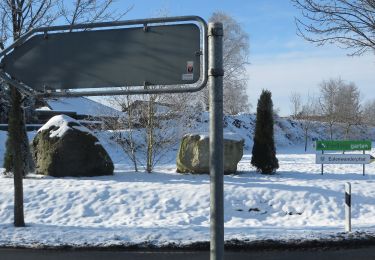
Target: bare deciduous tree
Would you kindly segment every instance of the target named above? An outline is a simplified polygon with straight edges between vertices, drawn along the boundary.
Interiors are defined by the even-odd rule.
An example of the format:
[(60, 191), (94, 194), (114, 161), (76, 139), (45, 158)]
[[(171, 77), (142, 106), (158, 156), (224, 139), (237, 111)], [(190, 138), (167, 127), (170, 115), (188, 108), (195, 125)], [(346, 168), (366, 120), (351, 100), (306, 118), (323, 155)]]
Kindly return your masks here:
[(336, 109), (336, 105), (338, 96), (339, 88), (343, 85), (343, 81), (340, 79), (331, 79), (327, 81), (323, 81), (320, 85), (320, 93), (319, 102), (322, 116), (324, 121), (328, 123), (330, 134), (330, 139), (333, 140), (333, 126), (338, 122), (338, 117)]
[[(241, 26), (234, 18), (223, 12), (214, 12), (210, 19), (210, 22), (222, 22), (224, 27), (223, 46), (223, 58), (224, 76), (223, 80), (224, 94), (224, 112), (228, 114), (236, 114), (240, 112), (248, 112), (251, 108), (246, 91), (248, 77), (246, 69), (246, 65), (248, 65), (249, 47), (249, 38), (246, 32), (242, 28)], [(200, 93), (207, 110), (209, 104), (208, 89), (206, 88)]]
[(328, 43), (337, 43), (340, 47), (354, 50), (351, 54), (356, 55), (360, 55), (367, 51), (375, 51), (375, 0), (292, 0), (295, 6), (301, 10), (302, 18), (296, 18), (296, 22), (298, 34), (308, 41), (321, 45)]
[(153, 162), (155, 158), (155, 153), (157, 141), (155, 139), (155, 127), (156, 129), (155, 120), (157, 109), (156, 105), (156, 101), (159, 95), (155, 95), (151, 94), (152, 95), (147, 95), (149, 96), (148, 105), (146, 130), (147, 130), (146, 138), (147, 142), (146, 157), (146, 172), (151, 173), (153, 169)]
[(363, 106), (363, 110), (362, 117), (363, 122), (367, 124), (367, 125), (371, 125), (374, 126), (375, 124), (375, 100), (374, 100), (366, 102)]
[[(118, 117), (104, 117), (102, 120), (104, 121), (106, 130), (111, 130), (111, 136), (114, 140), (122, 149), (128, 156), (133, 163), (135, 173), (138, 172), (138, 159), (136, 154), (137, 146), (136, 142), (134, 138), (134, 133), (136, 129), (137, 121), (136, 123), (135, 115), (132, 104), (137, 98), (139, 96), (129, 95), (120, 95), (118, 96), (110, 96), (107, 100), (111, 106), (116, 108), (125, 113)], [(123, 90), (127, 90), (127, 87), (124, 87)]]
[(289, 97), (290, 102), (291, 104), (291, 108), (292, 116), (294, 119), (298, 119), (298, 116), (301, 111), (302, 107), (301, 94), (297, 92), (292, 92)]
[[(152, 172), (155, 166), (165, 155), (168, 150), (170, 150), (179, 142), (181, 137), (185, 134), (188, 127), (194, 119), (195, 112), (192, 106), (191, 97), (189, 94), (170, 94), (166, 95), (147, 95), (146, 99), (148, 102), (147, 112), (146, 135), (147, 146), (146, 153), (146, 172)], [(172, 123), (175, 127), (169, 127)]]
[[(28, 142), (26, 132), (24, 116), (22, 108), (22, 95), (14, 86), (10, 86), (11, 109), (9, 116), (9, 124), (7, 152), (12, 155), (12, 167), (14, 179), (14, 199), (15, 203), (14, 210), (14, 225), (18, 227), (25, 225), (24, 219), (23, 202), (23, 186), (22, 179), (28, 167), (27, 163), (28, 155)], [(0, 1), (0, 7), (1, 27), (0, 45), (3, 49), (8, 43), (16, 41), (22, 34), (27, 32), (35, 27), (51, 24), (55, 19), (55, 13), (51, 11), (51, 15), (47, 15), (53, 8), (54, 1), (18, 1), (14, 0), (8, 1)]]
[(167, 152), (173, 149), (195, 120), (196, 110), (191, 104), (191, 94), (185, 94), (167, 94), (163, 95), (157, 94), (133, 96), (121, 96), (109, 97), (108, 101), (112, 106), (125, 111), (126, 115), (122, 116), (119, 120), (104, 120), (106, 124), (106, 129), (111, 129), (111, 137), (118, 143), (134, 164), (135, 172), (141, 165), (147, 172), (151, 173), (156, 165), (164, 158)]
[(360, 92), (357, 86), (353, 82), (348, 84), (343, 84), (339, 89), (338, 96), (336, 100), (335, 108), (337, 112), (339, 122), (344, 123), (344, 127), (345, 139), (349, 138), (349, 135), (351, 126), (361, 124), (362, 114), (360, 100)]
[(59, 13), (64, 20), (66, 24), (72, 25), (80, 23), (91, 23), (103, 21), (113, 21), (118, 20), (127, 14), (133, 7), (132, 5), (125, 10), (117, 10), (109, 7), (116, 1), (112, 0), (102, 0), (98, 1), (88, 0), (74, 0), (73, 5), (67, 1), (60, 0), (58, 3), (58, 7)]
[(20, 36), (34, 28), (50, 25), (58, 19), (58, 11), (56, 8), (58, 1), (56, 0), (32, 0), (26, 1), (6, 0), (2, 0), (0, 3), (0, 18), (1, 16), (0, 25), (1, 32), (0, 41), (1, 41), (0, 45), (3, 49), (8, 44), (18, 39)]
[[(24, 34), (35, 28), (51, 25), (58, 21), (59, 18), (64, 17), (72, 24), (79, 20), (89, 22), (109, 19), (114, 17), (114, 11), (110, 7), (113, 2), (112, 0), (98, 0), (94, 1), (88, 0), (72, 0), (73, 12), (69, 14), (64, 8), (67, 1), (63, 0), (0, 0), (0, 48), (3, 49), (8, 45), (20, 38)], [(15, 193), (14, 222), (14, 226), (24, 226), (22, 177), (27, 170), (27, 164), (28, 148), (28, 143), (25, 126), (25, 122), (22, 109), (22, 98), (21, 94), (14, 86), (10, 86), (11, 92), (11, 103), (13, 107), (10, 111), (9, 120), (9, 129), (13, 129), (9, 133), (10, 145), (9, 147), (13, 156), (13, 169)], [(76, 16), (70, 18), (69, 15)]]
[(333, 127), (336, 123), (340, 123), (344, 125), (345, 138), (348, 138), (349, 136), (351, 126), (361, 124), (362, 120), (362, 114), (360, 100), (360, 92), (357, 86), (353, 83), (345, 83), (342, 79), (338, 78), (339, 79), (331, 79), (327, 81), (323, 81), (320, 85), (320, 96), (319, 101), (321, 112), (322, 117), (324, 121), (328, 123), (330, 131), (330, 135), (331, 141), (333, 138)]
[(301, 125), (304, 132), (304, 139), (305, 141), (304, 150), (307, 151), (308, 137), (308, 132), (311, 128), (313, 125), (313, 118), (317, 113), (317, 105), (316, 98), (309, 94), (308, 94), (306, 102), (302, 107), (302, 108), (299, 114), (298, 119), (300, 119)]

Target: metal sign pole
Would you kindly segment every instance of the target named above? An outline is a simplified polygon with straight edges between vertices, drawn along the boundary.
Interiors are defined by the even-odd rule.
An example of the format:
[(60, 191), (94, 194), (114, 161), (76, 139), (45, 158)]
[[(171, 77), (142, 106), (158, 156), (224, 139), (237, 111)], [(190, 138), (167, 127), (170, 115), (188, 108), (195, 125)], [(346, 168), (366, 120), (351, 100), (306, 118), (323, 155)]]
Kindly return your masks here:
[(223, 162), (223, 74), (223, 32), (223, 27), (222, 23), (210, 23), (208, 35), (209, 49), (209, 84), (210, 106), (210, 126), (209, 145), (210, 191), (210, 234), (211, 238), (210, 247), (210, 260), (224, 260), (224, 202), (223, 195), (224, 191), (223, 178), (224, 169)]
[(345, 182), (345, 231), (347, 232), (351, 232), (351, 185), (348, 181), (346, 184)]
[[(363, 176), (365, 176), (365, 164), (363, 164)], [(365, 154), (365, 150), (363, 150), (363, 154)]]
[[(321, 175), (323, 175), (324, 170), (324, 166), (322, 163), (321, 165)], [(322, 154), (324, 154), (324, 152), (322, 149)]]

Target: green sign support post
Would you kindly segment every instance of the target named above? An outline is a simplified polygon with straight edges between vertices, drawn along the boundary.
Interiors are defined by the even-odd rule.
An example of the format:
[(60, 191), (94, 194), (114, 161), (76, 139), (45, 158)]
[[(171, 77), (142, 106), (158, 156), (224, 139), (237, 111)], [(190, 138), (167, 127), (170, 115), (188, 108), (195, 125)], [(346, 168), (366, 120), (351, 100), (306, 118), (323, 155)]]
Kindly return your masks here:
[[(319, 141), (316, 141), (316, 149), (317, 151), (321, 151), (322, 156), (320, 157), (318, 161), (318, 154), (316, 154), (317, 158), (317, 163), (322, 162), (324, 155), (324, 151), (358, 151), (362, 150), (364, 155), (359, 155), (366, 158), (367, 158), (367, 162), (365, 163), (369, 163), (371, 162), (373, 157), (369, 155), (366, 156), (365, 150), (371, 150), (372, 146), (372, 142), (368, 140), (351, 140), (337, 141), (329, 140), (330, 141), (321, 140)], [(344, 159), (340, 157), (341, 163), (348, 163), (343, 161), (355, 161), (356, 157), (355, 159), (349, 158), (351, 160), (341, 160)], [(324, 168), (323, 163), (321, 163), (321, 174), (323, 174), (323, 170)], [(363, 164), (363, 175), (365, 175), (365, 164)], [(342, 157), (346, 157), (343, 153)], [(327, 155), (331, 158), (333, 156)], [(335, 157), (340, 156), (339, 154)], [(355, 156), (354, 154), (350, 156)]]

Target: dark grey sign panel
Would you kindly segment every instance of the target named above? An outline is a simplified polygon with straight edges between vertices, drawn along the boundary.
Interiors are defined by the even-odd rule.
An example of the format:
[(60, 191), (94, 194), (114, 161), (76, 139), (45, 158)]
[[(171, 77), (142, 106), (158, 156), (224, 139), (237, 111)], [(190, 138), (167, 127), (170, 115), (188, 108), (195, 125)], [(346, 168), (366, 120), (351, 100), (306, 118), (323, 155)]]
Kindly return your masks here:
[(131, 86), (152, 85), (170, 85), (189, 84), (197, 82), (200, 77), (200, 67), (201, 51), (200, 28), (194, 24), (175, 24), (171, 25), (151, 26), (144, 31), (144, 27), (74, 32), (68, 33), (53, 33), (45, 35), (40, 34), (33, 37), (4, 57), (3, 62), (4, 70), (13, 77), (34, 89), (40, 91), (47, 89), (69, 89)]

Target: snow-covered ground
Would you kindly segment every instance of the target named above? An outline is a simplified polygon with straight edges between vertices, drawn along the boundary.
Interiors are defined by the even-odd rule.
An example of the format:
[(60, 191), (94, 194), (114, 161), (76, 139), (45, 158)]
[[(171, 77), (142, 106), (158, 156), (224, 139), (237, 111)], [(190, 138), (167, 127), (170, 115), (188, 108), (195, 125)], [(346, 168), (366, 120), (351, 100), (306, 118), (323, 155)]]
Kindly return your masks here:
[[(109, 140), (104, 133), (99, 137), (115, 163), (115, 172), (113, 176), (86, 178), (55, 178), (30, 175), (24, 180), (25, 218), (27, 228), (13, 228), (13, 179), (0, 176), (0, 245), (5, 246), (21, 245), (29, 247), (70, 245), (75, 246), (99, 246), (141, 244), (145, 242), (160, 246), (172, 243), (184, 245), (200, 241), (209, 241), (209, 175), (184, 175), (176, 173), (174, 160), (176, 151), (171, 151), (168, 156), (169, 161), (158, 165), (152, 174), (142, 172), (134, 173), (130, 163), (120, 149)], [(315, 153), (311, 146), (306, 154), (301, 143), (288, 144), (278, 145), (278, 157), (280, 165), (276, 175), (260, 175), (250, 165), (251, 154), (248, 148), (239, 165), (239, 174), (225, 176), (225, 240), (236, 239), (250, 241), (269, 239), (283, 240), (296, 239), (308, 240), (334, 237), (344, 231), (344, 182), (351, 182), (353, 198), (352, 219), (353, 230), (373, 235), (375, 231), (375, 164), (366, 165), (366, 175), (362, 177), (362, 165), (325, 165), (325, 175), (320, 175), (320, 165), (315, 165)], [(0, 131), (0, 154), (4, 148), (5, 133)], [(276, 140), (284, 140), (279, 132), (276, 136)], [(247, 146), (252, 145), (251, 140), (247, 140)], [(245, 131), (238, 133), (245, 135)]]

